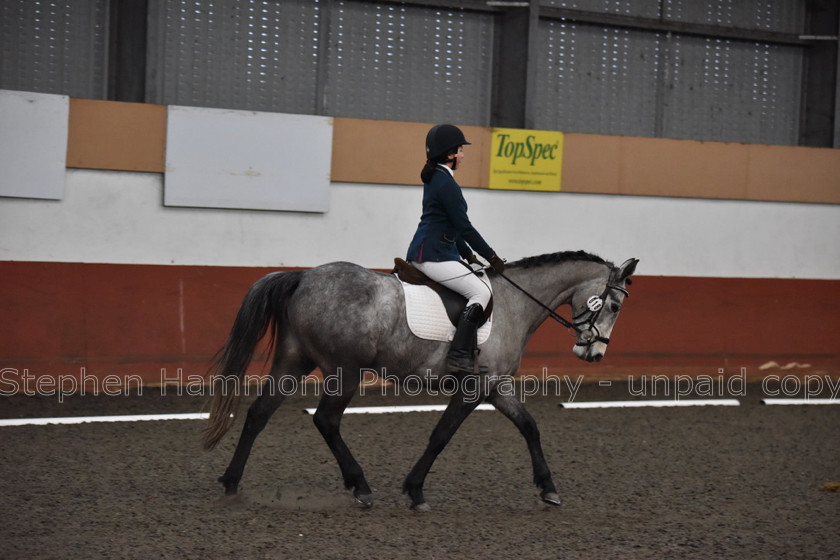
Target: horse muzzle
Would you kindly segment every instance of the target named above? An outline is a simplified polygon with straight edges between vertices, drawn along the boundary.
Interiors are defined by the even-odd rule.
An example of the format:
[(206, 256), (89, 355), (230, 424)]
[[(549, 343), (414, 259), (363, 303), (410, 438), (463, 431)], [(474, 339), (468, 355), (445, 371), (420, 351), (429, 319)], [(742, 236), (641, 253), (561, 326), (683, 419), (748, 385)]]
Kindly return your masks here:
[(598, 362), (603, 359), (609, 339), (600, 335), (597, 329), (593, 327), (580, 332), (576, 343), (573, 349), (573, 353), (578, 357), (588, 362)]

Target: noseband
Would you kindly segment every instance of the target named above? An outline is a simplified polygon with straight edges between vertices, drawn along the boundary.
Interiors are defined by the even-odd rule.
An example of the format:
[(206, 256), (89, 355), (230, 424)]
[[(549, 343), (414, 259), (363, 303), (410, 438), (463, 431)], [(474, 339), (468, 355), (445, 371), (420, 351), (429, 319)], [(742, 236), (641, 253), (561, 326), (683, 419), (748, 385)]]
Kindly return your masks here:
[[(497, 274), (545, 310), (550, 317), (567, 328), (575, 331), (580, 340), (576, 341), (575, 346), (588, 347), (597, 342), (608, 344), (610, 339), (601, 335), (595, 324), (603, 308), (603, 305), (611, 290), (619, 291), (629, 298), (629, 292), (624, 287), (613, 284), (613, 278), (616, 268), (612, 267), (606, 287), (600, 296), (592, 296), (587, 299), (587, 309), (573, 317), (571, 322), (564, 318), (539, 300), (502, 273)], [(587, 321), (578, 320), (587, 313), (591, 314)]]

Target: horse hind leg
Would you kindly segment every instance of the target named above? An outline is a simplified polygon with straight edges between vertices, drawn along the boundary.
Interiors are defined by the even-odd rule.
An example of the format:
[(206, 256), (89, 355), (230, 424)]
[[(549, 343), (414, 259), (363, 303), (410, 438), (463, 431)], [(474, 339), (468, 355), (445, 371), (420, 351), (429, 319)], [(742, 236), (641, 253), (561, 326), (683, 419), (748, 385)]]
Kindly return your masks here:
[(321, 397), (313, 418), (314, 423), (324, 439), (338, 463), (346, 489), (353, 489), (354, 498), (364, 508), (370, 508), (373, 504), (372, 494), (362, 468), (352, 454), (342, 437), (340, 431), (340, 422), (346, 408), (354, 395), (359, 382), (358, 378), (347, 379), (350, 385), (346, 386), (343, 382), (338, 384), (341, 390), (336, 393), (325, 392)]
[[(237, 493), (239, 484), (252, 448), (257, 437), (265, 427), (269, 419), (285, 399), (287, 395), (283, 390), (283, 379), (295, 378), (295, 385), (313, 370), (314, 366), (299, 366), (295, 374), (280, 372), (280, 364), (276, 361), (272, 368), (272, 373), (263, 386), (261, 394), (249, 407), (239, 440), (233, 456), (225, 472), (218, 480), (224, 486), (226, 495), (232, 495)], [(282, 370), (289, 371), (288, 364)]]

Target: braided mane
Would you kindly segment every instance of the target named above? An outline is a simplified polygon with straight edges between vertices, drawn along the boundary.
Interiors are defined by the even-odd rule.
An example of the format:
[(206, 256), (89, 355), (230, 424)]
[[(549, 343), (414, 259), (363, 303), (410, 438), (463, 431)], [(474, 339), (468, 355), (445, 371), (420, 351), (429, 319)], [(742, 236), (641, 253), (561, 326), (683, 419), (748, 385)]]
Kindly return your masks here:
[(607, 261), (596, 255), (581, 250), (577, 251), (565, 251), (524, 258), (507, 265), (507, 267), (514, 268), (532, 268), (544, 265), (572, 261), (581, 261), (592, 262), (609, 266), (614, 266), (612, 262)]

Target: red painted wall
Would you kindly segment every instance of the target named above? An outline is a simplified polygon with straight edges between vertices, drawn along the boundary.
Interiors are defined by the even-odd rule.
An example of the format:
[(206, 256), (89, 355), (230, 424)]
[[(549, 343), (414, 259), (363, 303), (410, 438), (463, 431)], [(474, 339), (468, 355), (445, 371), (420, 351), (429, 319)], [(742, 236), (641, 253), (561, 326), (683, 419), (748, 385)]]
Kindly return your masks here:
[[(177, 376), (180, 367), (184, 376), (204, 374), (213, 355), (224, 342), (242, 299), (249, 286), (270, 269), (222, 267), (6, 262), (0, 264), (0, 305), (4, 317), (0, 325), (0, 368), (15, 368), (20, 376), (25, 368), (33, 376), (81, 375), (81, 367), (89, 375), (139, 375), (149, 384)], [(13, 376), (7, 370), (6, 380)]]
[[(561, 367), (598, 375), (659, 373), (716, 375), (721, 368), (728, 374), (739, 373), (744, 367), (748, 376), (761, 376), (763, 372), (777, 370), (768, 363), (775, 362), (796, 372), (824, 370), (836, 374), (840, 365), (840, 281), (820, 280), (664, 277), (634, 277), (630, 298), (626, 300), (611, 338), (611, 343), (604, 361), (592, 367), (561, 351), (571, 347), (572, 341), (560, 325), (546, 323), (538, 331), (529, 345), (523, 367)], [(810, 369), (789, 366), (810, 364)]]
[[(32, 378), (66, 376), (107, 376), (138, 376), (150, 384), (179, 378), (203, 375), (213, 354), (223, 344), (242, 299), (249, 286), (271, 269), (261, 268), (21, 262), (0, 262), (0, 392), (7, 393), (25, 373)], [(840, 281), (777, 279), (725, 279), (636, 276), (604, 361), (599, 364), (585, 364), (570, 354), (574, 340), (561, 326), (549, 320), (534, 334), (522, 363), (524, 373), (579, 374), (602, 376), (651, 373), (698, 374), (736, 373), (746, 367), (749, 374), (761, 374), (760, 366), (769, 362), (810, 364), (809, 371), (840, 371)]]

